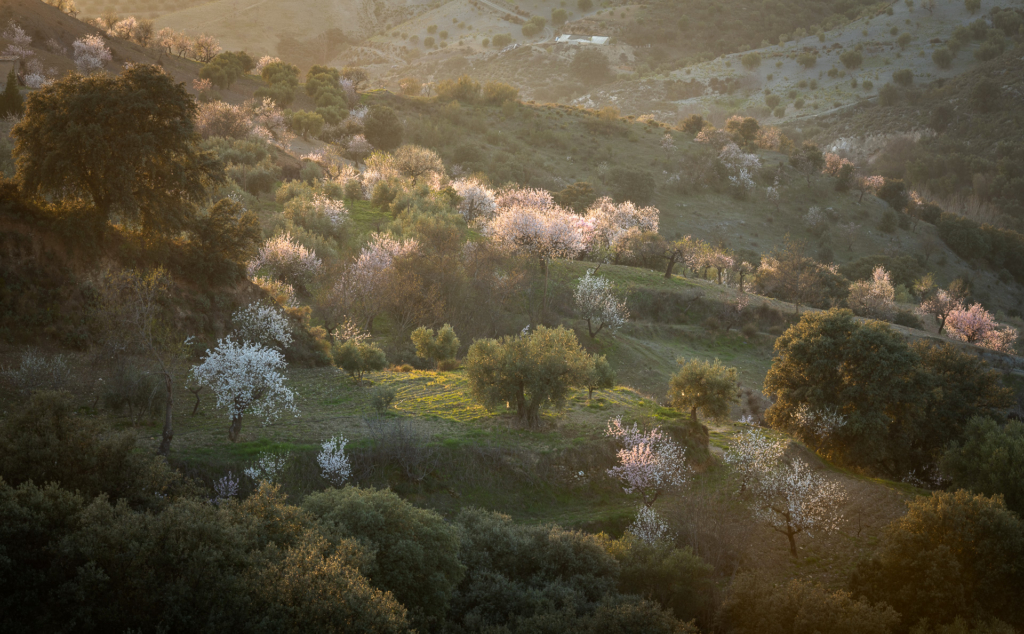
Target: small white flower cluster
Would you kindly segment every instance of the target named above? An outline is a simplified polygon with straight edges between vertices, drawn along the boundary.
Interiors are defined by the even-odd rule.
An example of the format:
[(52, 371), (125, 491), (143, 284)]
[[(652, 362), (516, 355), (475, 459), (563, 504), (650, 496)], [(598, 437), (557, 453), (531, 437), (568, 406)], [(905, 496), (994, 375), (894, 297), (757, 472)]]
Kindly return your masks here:
[(288, 458), (291, 453), (277, 454), (269, 452), (261, 452), (257, 457), (256, 461), (252, 465), (244, 470), (245, 475), (256, 482), (268, 482), (272, 484), (278, 483), (282, 475)]
[(263, 69), (268, 65), (274, 63), (280, 63), (281, 59), (276, 57), (268, 56), (262, 56), (257, 62), (252, 72), (255, 75), (261, 75)]
[(624, 301), (620, 301), (614, 294), (612, 283), (605, 277), (593, 275), (593, 269), (588, 269), (584, 277), (580, 278), (574, 293), (574, 298), (577, 311), (581, 318), (587, 321), (592, 335), (596, 335), (594, 328), (598, 331), (602, 328), (606, 327), (613, 332), (620, 328), (629, 319), (629, 312)]
[(803, 402), (794, 414), (794, 421), (800, 432), (801, 436), (820, 445), (826, 443), (833, 434), (845, 426), (847, 420), (835, 407), (830, 408), (826, 407), (812, 410), (807, 404)]
[(649, 544), (654, 544), (664, 541), (673, 541), (675, 536), (666, 521), (654, 510), (645, 506), (641, 506), (638, 511), (633, 523), (627, 527), (626, 531), (641, 540)]
[(214, 490), (216, 497), (210, 501), (214, 504), (219, 504), (223, 501), (238, 495), (239, 489), (239, 480), (233, 476), (230, 470), (227, 475), (214, 482)]
[(323, 442), (321, 451), (318, 455), (317, 461), (321, 469), (321, 476), (335, 486), (340, 488), (351, 475), (352, 470), (350, 462), (344, 451), (348, 441), (340, 435)]
[(235, 334), (241, 341), (259, 344), (263, 346), (284, 349), (292, 343), (292, 327), (287, 318), (277, 307), (260, 302), (254, 302), (244, 308), (238, 310), (231, 316)]

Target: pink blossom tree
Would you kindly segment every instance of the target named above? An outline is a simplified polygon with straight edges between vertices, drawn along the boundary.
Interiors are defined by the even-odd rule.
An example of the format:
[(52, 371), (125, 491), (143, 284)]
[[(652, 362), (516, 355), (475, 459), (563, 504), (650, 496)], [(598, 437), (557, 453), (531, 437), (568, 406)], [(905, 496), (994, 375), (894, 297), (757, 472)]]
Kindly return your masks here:
[(990, 313), (983, 308), (981, 304), (975, 303), (965, 310), (961, 307), (951, 310), (945, 322), (948, 336), (954, 339), (978, 345), (1001, 352), (1011, 352), (1018, 335), (1015, 329), (1010, 327), (998, 328), (998, 324)]
[(606, 435), (616, 440), (621, 446), (617, 453), (619, 464), (608, 470), (608, 474), (621, 482), (626, 493), (639, 495), (642, 505), (649, 509), (664, 492), (682, 487), (687, 481), (690, 471), (685, 459), (685, 449), (657, 428), (642, 432), (635, 423), (631, 428), (623, 426), (621, 416), (609, 421)]
[(849, 307), (858, 315), (876, 319), (891, 320), (897, 311), (894, 302), (895, 292), (888, 273), (883, 266), (879, 266), (874, 269), (870, 280), (856, 282), (851, 285), (848, 298)]
[(587, 226), (590, 231), (588, 245), (591, 250), (598, 248), (610, 248), (614, 250), (619, 244), (625, 241), (631, 230), (642, 232), (658, 232), (660, 213), (658, 209), (650, 206), (640, 207), (629, 201), (617, 204), (610, 197), (602, 197), (593, 203), (586, 213)]
[(322, 267), (322, 261), (317, 257), (315, 252), (301, 245), (286, 232), (269, 239), (261, 248), (254, 259), (247, 264), (247, 271), (250, 278), (255, 276), (259, 271), (263, 271), (273, 277), (287, 283), (298, 286), (303, 286), (309, 283)]
[(359, 315), (366, 330), (372, 332), (373, 320), (389, 300), (388, 289), (395, 273), (393, 267), (395, 260), (416, 252), (420, 246), (415, 239), (399, 240), (388, 234), (375, 233), (364, 247), (344, 278), (339, 280), (338, 293), (351, 308), (355, 312)]

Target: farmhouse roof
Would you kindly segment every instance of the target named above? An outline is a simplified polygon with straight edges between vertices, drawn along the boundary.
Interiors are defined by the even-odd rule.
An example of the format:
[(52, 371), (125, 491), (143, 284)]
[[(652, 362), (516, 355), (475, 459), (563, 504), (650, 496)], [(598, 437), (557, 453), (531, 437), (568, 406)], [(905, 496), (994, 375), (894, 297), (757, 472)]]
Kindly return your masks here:
[(588, 43), (602, 45), (607, 44), (610, 38), (606, 36), (591, 36), (571, 35), (565, 34), (558, 36), (556, 42), (560, 43), (570, 43), (574, 44), (579, 43)]

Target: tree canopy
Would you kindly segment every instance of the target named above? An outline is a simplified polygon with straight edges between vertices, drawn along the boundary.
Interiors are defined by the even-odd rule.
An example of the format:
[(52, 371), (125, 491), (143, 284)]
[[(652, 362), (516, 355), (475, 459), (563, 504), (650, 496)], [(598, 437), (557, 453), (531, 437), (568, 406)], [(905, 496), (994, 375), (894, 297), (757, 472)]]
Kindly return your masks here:
[(195, 206), (205, 200), (209, 186), (223, 179), (223, 168), (210, 153), (198, 151), (194, 122), (197, 106), (181, 84), (177, 84), (157, 66), (139, 65), (130, 67), (115, 77), (97, 74), (86, 77), (73, 74), (31, 93), (25, 103), (25, 116), (14, 129), (17, 178), (23, 191), (67, 200), (90, 199), (98, 216), (105, 220), (120, 220), (153, 232), (173, 234), (186, 228), (194, 213)]

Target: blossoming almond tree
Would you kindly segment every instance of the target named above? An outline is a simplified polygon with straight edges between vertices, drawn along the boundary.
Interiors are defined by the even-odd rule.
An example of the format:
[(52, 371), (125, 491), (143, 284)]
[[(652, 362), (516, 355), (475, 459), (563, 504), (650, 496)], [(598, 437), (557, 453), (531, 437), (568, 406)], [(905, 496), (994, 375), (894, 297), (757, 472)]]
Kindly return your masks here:
[(542, 318), (546, 310), (549, 262), (553, 259), (571, 259), (586, 249), (587, 244), (583, 228), (585, 224), (584, 219), (555, 205), (549, 193), (539, 190), (510, 190), (500, 194), (496, 200), (497, 212), (484, 227), (484, 231), (502, 251), (523, 255), (531, 255), (537, 258), (545, 277), (545, 283), (541, 314)]
[(820, 531), (829, 535), (839, 529), (844, 520), (840, 508), (847, 498), (846, 490), (840, 485), (813, 471), (807, 463), (795, 458), (790, 464), (780, 463), (757, 480), (753, 487), (755, 516), (774, 530), (787, 536), (792, 557), (797, 557), (795, 536), (803, 532), (811, 536), (812, 531)]
[(626, 237), (631, 230), (637, 230), (641, 232), (658, 232), (660, 213), (657, 208), (651, 206), (639, 207), (629, 201), (617, 204), (609, 197), (603, 197), (594, 202), (586, 213), (587, 227), (590, 232), (587, 246), (591, 249), (596, 248), (613, 248)]
[(689, 469), (685, 459), (685, 449), (657, 428), (641, 432), (635, 423), (631, 428), (623, 426), (620, 415), (609, 422), (606, 434), (623, 446), (617, 453), (619, 464), (608, 470), (608, 474), (621, 482), (627, 494), (639, 494), (643, 506), (650, 508), (662, 493), (683, 486), (688, 480)]
[(469, 178), (458, 178), (452, 184), (460, 199), (457, 209), (467, 222), (471, 223), (479, 218), (488, 219), (496, 210), (495, 193), (475, 179)]
[(952, 310), (949, 314), (945, 322), (947, 333), (951, 338), (970, 343), (1001, 352), (1011, 352), (1018, 335), (1015, 329), (1010, 327), (998, 328), (998, 324), (991, 314), (983, 308), (981, 304), (975, 303), (965, 310), (961, 306)]
[(268, 240), (253, 259), (247, 264), (247, 270), (249, 277), (255, 276), (257, 272), (263, 270), (275, 278), (292, 285), (301, 286), (311, 281), (313, 277), (319, 272), (323, 262), (317, 257), (315, 252), (301, 245), (286, 232), (278, 235)]
[(268, 347), (283, 349), (290, 345), (292, 341), (292, 327), (287, 318), (277, 307), (260, 302), (254, 302), (246, 307), (238, 310), (232, 315), (232, 322), (234, 326), (234, 333), (240, 341), (253, 343)]
[(343, 452), (348, 441), (342, 436), (330, 438), (322, 443), (322, 449), (317, 458), (317, 462), (321, 468), (321, 476), (336, 487), (341, 487), (350, 476), (352, 471), (349, 459)]
[(963, 303), (961, 299), (954, 294), (946, 290), (940, 289), (933, 295), (925, 299), (919, 307), (918, 312), (925, 315), (930, 315), (936, 318), (939, 322), (939, 333), (941, 335), (950, 314), (955, 310), (963, 310)]
[(35, 54), (30, 48), (32, 39), (17, 23), (12, 20), (9, 23), (7, 28), (0, 36), (9, 43), (2, 53), (6, 56), (13, 56), (23, 60)]
[(353, 307), (359, 314), (364, 328), (372, 333), (373, 320), (388, 300), (386, 291), (394, 272), (393, 267), (395, 260), (416, 252), (419, 247), (418, 242), (414, 239), (399, 240), (388, 234), (375, 232), (361, 251), (345, 279), (339, 281), (337, 288), (338, 294), (346, 304)]
[(782, 441), (772, 441), (764, 431), (754, 428), (741, 434), (725, 456), (725, 462), (731, 466), (741, 477), (740, 493), (745, 492), (748, 486), (757, 481), (772, 470), (785, 453), (786, 443)]
[(79, 72), (86, 74), (102, 69), (112, 58), (111, 54), (103, 42), (102, 38), (98, 35), (88, 35), (73, 42), (74, 60)]
[(294, 402), (294, 394), (284, 383), (283, 370), (287, 365), (281, 352), (251, 342), (237, 342), (230, 336), (221, 340), (213, 351), (207, 351), (207, 355), (203, 362), (191, 370), (191, 378), (197, 384), (209, 386), (216, 396), (218, 407), (227, 407), (231, 422), (228, 432), (229, 440), (236, 443), (240, 434), (243, 416), (247, 413), (263, 418), (265, 424), (279, 417), (282, 411), (298, 412)]
[(620, 301), (613, 293), (612, 283), (606, 278), (599, 276), (593, 275), (593, 269), (588, 269), (584, 277), (580, 277), (574, 296), (577, 311), (581, 318), (587, 322), (589, 335), (593, 338), (605, 327), (614, 332), (624, 324), (629, 317), (629, 312), (624, 301)]

